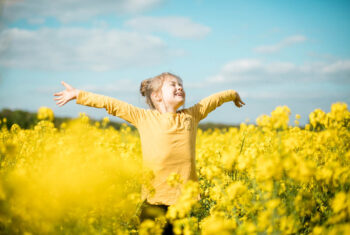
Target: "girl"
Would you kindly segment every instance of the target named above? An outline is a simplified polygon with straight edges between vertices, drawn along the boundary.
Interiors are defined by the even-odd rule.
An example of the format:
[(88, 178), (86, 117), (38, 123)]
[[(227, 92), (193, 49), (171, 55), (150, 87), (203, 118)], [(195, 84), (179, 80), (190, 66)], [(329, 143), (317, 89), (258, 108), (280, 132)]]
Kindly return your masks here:
[[(141, 213), (141, 221), (150, 217), (149, 213), (147, 212), (149, 208), (157, 208), (161, 210), (165, 213), (169, 205), (174, 204), (181, 193), (179, 187), (171, 187), (167, 182), (168, 177), (172, 172), (180, 175), (182, 182), (185, 183), (189, 180), (197, 181), (197, 177), (195, 167), (195, 147), (197, 127), (199, 122), (203, 119), (212, 111), (225, 102), (233, 101), (237, 107), (242, 107), (245, 103), (241, 99), (238, 93), (233, 90), (227, 90), (212, 95), (202, 100), (190, 108), (178, 110), (185, 102), (186, 95), (181, 78), (171, 73), (163, 73), (155, 77), (142, 81), (140, 88), (141, 95), (146, 97), (146, 102), (150, 107), (150, 109), (144, 109), (136, 107), (120, 100), (76, 89), (64, 82), (65, 90), (54, 94), (57, 105), (62, 106), (71, 100), (76, 99), (76, 103), (79, 104), (99, 108), (105, 108), (109, 114), (120, 117), (135, 126), (138, 130), (140, 135), (143, 158), (143, 164), (154, 172), (154, 179), (151, 181), (156, 193), (152, 196), (143, 187), (142, 194), (142, 198), (146, 200)], [(171, 225), (168, 224), (165, 229), (165, 233), (171, 232)]]

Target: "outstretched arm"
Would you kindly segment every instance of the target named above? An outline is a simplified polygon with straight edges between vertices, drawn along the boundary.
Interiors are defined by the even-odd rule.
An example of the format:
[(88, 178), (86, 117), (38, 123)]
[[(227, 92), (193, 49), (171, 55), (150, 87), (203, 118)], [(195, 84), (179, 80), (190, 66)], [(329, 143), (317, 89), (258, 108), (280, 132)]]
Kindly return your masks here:
[(138, 121), (142, 119), (144, 113), (143, 109), (139, 108), (120, 100), (102, 95), (96, 94), (82, 90), (78, 90), (72, 87), (64, 82), (61, 83), (66, 87), (66, 90), (53, 94), (59, 97), (54, 99), (57, 100), (57, 105), (62, 106), (71, 100), (76, 99), (76, 103), (87, 106), (98, 108), (105, 108), (108, 113), (112, 115), (117, 116), (127, 121), (135, 126), (137, 126)]
[(219, 92), (209, 96), (203, 99), (195, 105), (193, 107), (189, 108), (198, 121), (198, 122), (203, 119), (211, 112), (221, 105), (226, 102), (233, 101), (237, 107), (241, 107), (246, 104), (241, 100), (241, 99), (237, 91), (231, 90), (227, 90), (225, 91)]

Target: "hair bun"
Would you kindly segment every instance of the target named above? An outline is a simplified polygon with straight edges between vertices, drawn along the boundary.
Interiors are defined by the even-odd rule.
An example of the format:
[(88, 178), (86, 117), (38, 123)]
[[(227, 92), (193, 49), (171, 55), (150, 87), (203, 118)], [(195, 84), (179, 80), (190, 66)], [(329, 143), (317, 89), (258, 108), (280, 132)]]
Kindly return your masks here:
[(142, 96), (146, 96), (146, 95), (148, 88), (149, 85), (151, 81), (149, 80), (151, 79), (146, 79), (142, 81), (141, 84), (140, 88), (140, 92)]

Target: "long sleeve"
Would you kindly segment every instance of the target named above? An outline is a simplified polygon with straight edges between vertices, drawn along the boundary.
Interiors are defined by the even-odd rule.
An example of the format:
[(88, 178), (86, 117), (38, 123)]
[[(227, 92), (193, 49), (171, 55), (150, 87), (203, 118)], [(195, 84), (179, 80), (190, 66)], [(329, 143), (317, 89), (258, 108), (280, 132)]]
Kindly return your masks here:
[(232, 90), (228, 90), (220, 92), (219, 92), (209, 96), (203, 99), (199, 102), (193, 106), (189, 108), (190, 112), (191, 112), (198, 122), (203, 119), (211, 112), (221, 105), (226, 102), (233, 101), (236, 99), (236, 91)]
[(98, 108), (105, 108), (108, 113), (112, 115), (117, 116), (127, 121), (133, 125), (137, 126), (139, 120), (143, 117), (144, 111), (143, 109), (139, 108), (120, 100), (102, 95), (96, 94), (90, 92), (84, 91), (80, 91), (76, 100), (76, 103), (82, 105)]

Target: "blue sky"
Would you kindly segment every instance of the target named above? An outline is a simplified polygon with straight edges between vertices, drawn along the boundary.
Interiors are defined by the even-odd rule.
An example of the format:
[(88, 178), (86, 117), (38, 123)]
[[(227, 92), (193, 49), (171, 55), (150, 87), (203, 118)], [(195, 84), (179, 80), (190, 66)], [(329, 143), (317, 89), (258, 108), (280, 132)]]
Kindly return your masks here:
[[(270, 114), (277, 106), (288, 105), (292, 111), (290, 125), (294, 120), (295, 114), (301, 114), (301, 125), (306, 123), (310, 112), (319, 107), (328, 113), (332, 103), (343, 102), (350, 104), (350, 1), (219, 1), (113, 0), (95, 1), (91, 0), (59, 1), (31, 0), (4, 0), (1, 7), (0, 40), (0, 109), (6, 108), (36, 111), (43, 105), (52, 108), (57, 116), (77, 117), (81, 111), (94, 118), (101, 118), (108, 115), (105, 110), (86, 107), (71, 102), (62, 107), (56, 106), (52, 94), (63, 89), (62, 80), (77, 88), (121, 99), (139, 107), (148, 108), (138, 91), (141, 81), (164, 72), (172, 72), (182, 77), (187, 95), (185, 107), (190, 107), (204, 97), (223, 90), (232, 89), (238, 91), (246, 106), (239, 109), (232, 103), (226, 103), (210, 114), (203, 122), (217, 122), (235, 124), (247, 121), (254, 124), (257, 117), (263, 114)], [(119, 117), (109, 117), (115, 121), (122, 121)]]

